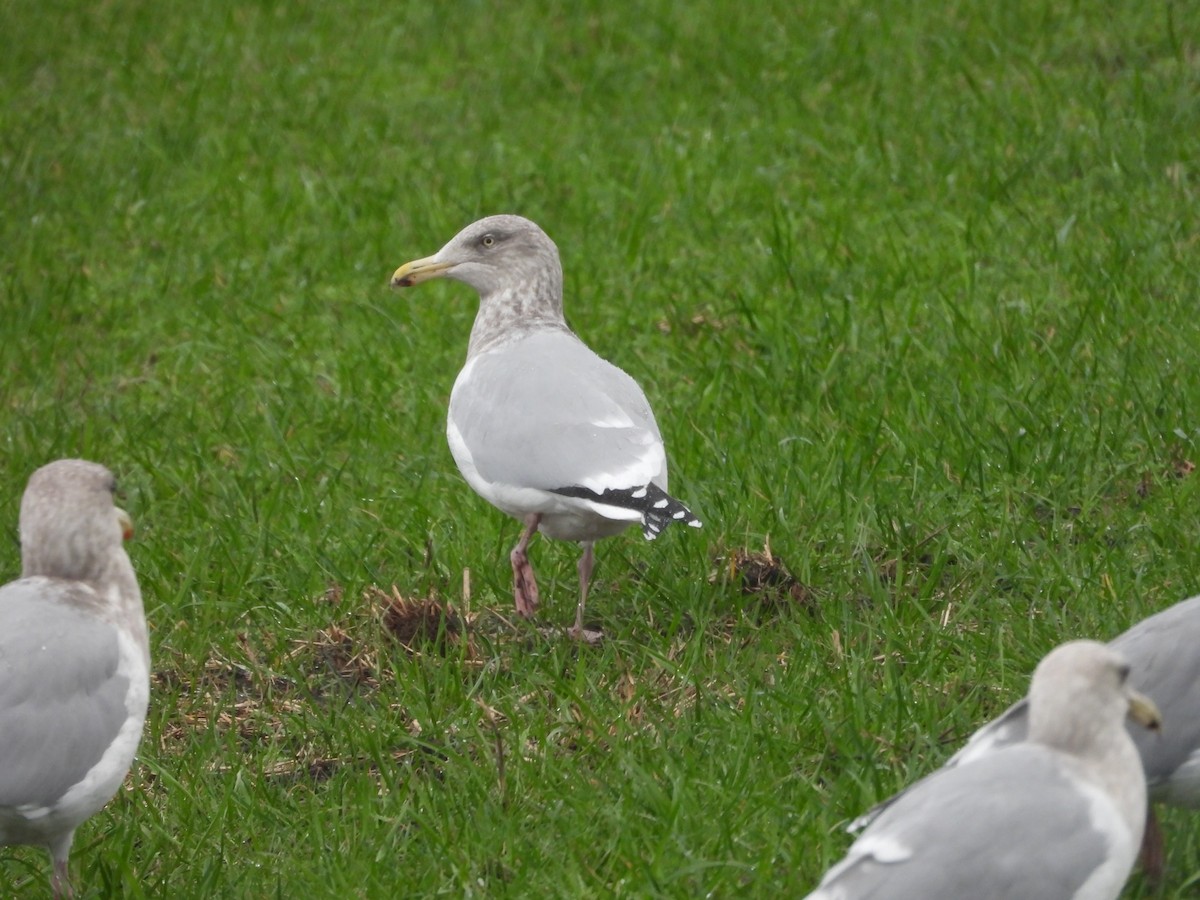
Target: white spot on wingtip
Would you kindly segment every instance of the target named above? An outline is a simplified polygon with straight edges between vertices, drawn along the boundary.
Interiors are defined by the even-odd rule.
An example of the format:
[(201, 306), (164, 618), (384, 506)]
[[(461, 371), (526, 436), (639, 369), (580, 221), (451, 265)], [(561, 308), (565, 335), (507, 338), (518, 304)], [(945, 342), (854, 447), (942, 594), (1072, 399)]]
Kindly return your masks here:
[(857, 857), (869, 856), (881, 863), (892, 863), (905, 861), (911, 857), (913, 852), (909, 846), (899, 839), (889, 834), (864, 836), (860, 841)]
[(668, 500), (662, 499), (654, 503), (654, 508), (660, 509), (666, 508), (669, 504)]
[(622, 411), (618, 410), (603, 418), (594, 420), (592, 424), (596, 427), (601, 428), (607, 428), (622, 429), (635, 427), (632, 419)]
[(684, 518), (687, 514), (685, 510), (679, 509), (673, 515), (673, 519), (678, 520)]
[(630, 495), (632, 499), (641, 499), (645, 497), (647, 493), (647, 489), (643, 487), (633, 491)]
[(694, 519), (686, 523), (691, 527), (699, 528), (702, 527), (702, 523), (699, 519)]

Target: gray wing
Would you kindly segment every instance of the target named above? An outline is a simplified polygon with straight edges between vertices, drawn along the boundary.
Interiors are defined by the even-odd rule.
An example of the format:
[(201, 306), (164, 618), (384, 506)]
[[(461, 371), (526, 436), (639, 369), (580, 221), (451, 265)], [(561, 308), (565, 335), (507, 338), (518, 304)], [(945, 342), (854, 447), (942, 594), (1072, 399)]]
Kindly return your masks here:
[(572, 333), (564, 332), (539, 332), (470, 359), (452, 393), (449, 416), (480, 475), (490, 483), (551, 490), (579, 485), (598, 491), (642, 486), (654, 481), (665, 489), (665, 456), (658, 427), (645, 396), (632, 377), (595, 354)]
[(51, 806), (99, 760), (127, 718), (125, 699), (129, 684), (127, 677), (118, 674), (119, 648), (116, 628), (87, 613), (83, 606), (97, 602), (87, 586), (48, 578), (26, 578), (0, 587), (0, 806)]
[[(1129, 682), (1133, 687), (1149, 696), (1158, 705), (1163, 717), (1163, 727), (1158, 734), (1133, 726), (1129, 731), (1141, 755), (1151, 789), (1161, 788), (1182, 767), (1200, 753), (1200, 596), (1181, 602), (1139, 623), (1112, 641), (1109, 645), (1124, 655), (1131, 667)], [(1185, 801), (1190, 806), (1200, 801), (1198, 796)], [(1181, 797), (1163, 797), (1169, 802), (1178, 802)]]
[(1106, 858), (1106, 838), (1092, 823), (1088, 802), (1051, 751), (1031, 745), (1016, 746), (968, 766), (937, 770), (892, 800), (855, 842), (844, 861), (829, 871), (813, 898), (931, 898), (935, 897), (1014, 898), (1070, 897)]
[[(951, 768), (989, 755), (1000, 749), (1024, 742), (1028, 733), (1028, 698), (1021, 698), (998, 717), (981, 727), (969, 738), (967, 743), (943, 764), (944, 768)], [(845, 829), (850, 833), (858, 833), (867, 827), (887, 809), (894, 805), (920, 782), (918, 782), (867, 810), (852, 821)]]
[(1028, 735), (1028, 698), (1022, 698), (1009, 707), (1005, 712), (980, 728), (969, 738), (967, 743), (949, 759), (945, 765), (954, 766), (969, 762), (1008, 746), (1024, 742)]

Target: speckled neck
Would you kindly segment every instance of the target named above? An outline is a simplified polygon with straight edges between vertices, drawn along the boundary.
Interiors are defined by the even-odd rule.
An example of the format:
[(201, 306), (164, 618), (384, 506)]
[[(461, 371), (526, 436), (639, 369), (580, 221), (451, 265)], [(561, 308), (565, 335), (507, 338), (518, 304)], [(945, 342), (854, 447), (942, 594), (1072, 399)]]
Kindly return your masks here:
[[(64, 554), (34, 550), (23, 555), (22, 577), (46, 577), (85, 584), (92, 588), (100, 602), (97, 612), (105, 619), (127, 630), (135, 639), (149, 664), (148, 636), (141, 593), (130, 559), (123, 547), (118, 544), (109, 546), (103, 554), (91, 554), (86, 551), (68, 564)], [(77, 563), (81, 559), (85, 562), (82, 566)]]
[(562, 300), (562, 271), (555, 258), (551, 264), (544, 264), (533, 271), (526, 271), (526, 278), (512, 280), (507, 284), (480, 296), (480, 306), (471, 331), (467, 355), (468, 359), (498, 344), (524, 334), (546, 330), (570, 331), (564, 319)]
[(127, 630), (137, 641), (148, 661), (148, 638), (142, 598), (134, 569), (124, 548), (123, 527), (112, 501), (113, 475), (104, 467), (81, 460), (59, 460), (35, 471), (22, 498), (19, 521), (23, 578), (42, 577), (87, 585), (94, 591), (94, 599), (90, 604), (100, 616)]
[(129, 557), (122, 546), (112, 557), (110, 563), (106, 568), (97, 587), (104, 596), (112, 596), (113, 590), (117, 599), (116, 608), (111, 611), (117, 621), (127, 629), (137, 642), (143, 653), (147, 666), (149, 666), (149, 642), (142, 595)]

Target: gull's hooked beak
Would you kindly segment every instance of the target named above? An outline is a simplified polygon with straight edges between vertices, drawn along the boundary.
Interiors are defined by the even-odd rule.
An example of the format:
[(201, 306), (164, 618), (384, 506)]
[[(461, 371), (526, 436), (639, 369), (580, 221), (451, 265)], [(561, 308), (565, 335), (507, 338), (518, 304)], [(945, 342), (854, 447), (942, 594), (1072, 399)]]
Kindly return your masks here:
[(390, 284), (391, 288), (409, 287), (425, 281), (441, 277), (453, 267), (453, 263), (439, 261), (435, 255), (407, 262), (396, 270), (391, 279)]
[(115, 508), (117, 520), (121, 527), (123, 540), (129, 541), (134, 535), (134, 524), (129, 514), (120, 508)]
[(1157, 732), (1161, 730), (1162, 724), (1162, 716), (1155, 703), (1149, 697), (1131, 689), (1128, 691), (1129, 697), (1129, 717), (1136, 722), (1149, 730)]

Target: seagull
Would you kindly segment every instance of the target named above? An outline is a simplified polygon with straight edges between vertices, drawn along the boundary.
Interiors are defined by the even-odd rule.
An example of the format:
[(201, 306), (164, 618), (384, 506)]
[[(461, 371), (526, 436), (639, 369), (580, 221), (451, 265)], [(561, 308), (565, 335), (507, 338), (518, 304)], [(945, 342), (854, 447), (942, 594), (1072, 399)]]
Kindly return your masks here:
[[(1131, 663), (1130, 685), (1150, 697), (1162, 712), (1168, 726), (1162, 734), (1152, 734), (1134, 726), (1128, 729), (1141, 757), (1151, 800), (1178, 807), (1200, 809), (1200, 676), (1200, 595), (1180, 602), (1140, 622), (1108, 644)], [(974, 761), (1005, 747), (1028, 740), (1029, 722), (1029, 699), (1024, 697), (995, 719), (979, 729), (945, 765), (951, 767)], [(1164, 863), (1163, 837), (1152, 808), (1148, 812), (1141, 856), (1143, 869), (1152, 880), (1161, 879)], [(861, 827), (878, 811), (878, 807), (854, 822), (851, 827)]]
[(1160, 728), (1161, 716), (1151, 700), (1128, 686), (1129, 663), (1115, 650), (1095, 641), (1074, 641), (1059, 646), (1042, 660), (1033, 677), (1029, 696), (1030, 724), (1028, 740), (959, 766), (937, 770), (883, 806), (842, 860), (829, 870), (809, 900), (858, 900), (871, 897), (944, 898), (1116, 900), (1131, 870), (1141, 839), (1146, 810), (1146, 785), (1138, 753), (1123, 724), (1127, 714), (1148, 728)]
[(550, 538), (578, 542), (583, 550), (578, 564), (579, 598), (572, 638), (584, 639), (583, 617), (594, 560), (594, 542), (640, 523), (645, 539), (652, 540), (671, 522), (702, 526), (686, 505), (667, 493), (667, 460), (661, 434), (643, 391), (627, 373), (597, 355), (567, 326), (563, 312), (563, 278), (557, 247), (538, 225), (517, 215), (496, 215), (469, 224), (434, 255), (406, 263), (394, 272), (390, 286), (400, 288), (443, 277), (463, 282), (478, 291), (480, 303), (469, 340), (466, 361), (455, 382), (450, 401), (446, 435), (456, 464), (469, 485), (489, 503), (523, 523), (523, 531), (511, 553), (516, 613), (524, 618), (534, 616), (540, 596), (527, 551), (533, 535), (539, 531)]
[(76, 827), (110, 801), (129, 770), (142, 732), (149, 697), (149, 650), (141, 595), (123, 540), (132, 536), (132, 520), (113, 503), (114, 477), (104, 466), (81, 460), (59, 460), (39, 468), (30, 478), (19, 511), (22, 577), (0, 587), (0, 845), (26, 844), (46, 847), (52, 858), (51, 888), (55, 897), (73, 896), (67, 861)]

